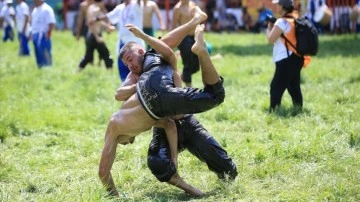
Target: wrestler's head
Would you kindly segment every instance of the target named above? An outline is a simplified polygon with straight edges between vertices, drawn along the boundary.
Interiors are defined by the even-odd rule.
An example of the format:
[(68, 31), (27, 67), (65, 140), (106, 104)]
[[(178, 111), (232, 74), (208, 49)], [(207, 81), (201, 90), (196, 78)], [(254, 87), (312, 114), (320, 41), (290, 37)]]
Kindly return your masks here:
[(140, 76), (143, 71), (143, 64), (145, 51), (142, 46), (135, 42), (130, 42), (126, 44), (121, 48), (119, 56), (122, 61), (124, 64), (124, 65), (128, 67), (130, 71)]

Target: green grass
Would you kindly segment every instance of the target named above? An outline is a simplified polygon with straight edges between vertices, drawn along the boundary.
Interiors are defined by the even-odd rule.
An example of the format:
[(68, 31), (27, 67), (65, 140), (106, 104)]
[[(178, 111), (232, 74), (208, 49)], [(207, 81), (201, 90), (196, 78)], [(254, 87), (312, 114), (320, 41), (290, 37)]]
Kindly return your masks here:
[[(180, 190), (165, 183), (158, 182), (148, 169), (146, 163), (147, 150), (151, 135), (150, 131), (138, 136), (134, 144), (119, 147), (112, 171), (114, 179), (121, 196), (121, 201), (252, 201), (360, 201), (360, 195), (360, 70), (360, 40), (351, 35), (331, 36), (320, 36), (320, 54), (314, 57), (309, 67), (302, 71), (302, 87), (304, 99), (304, 111), (300, 113), (293, 109), (288, 92), (284, 94), (282, 107), (274, 114), (267, 113), (269, 102), (269, 84), (273, 76), (274, 66), (271, 57), (272, 47), (268, 45), (263, 34), (254, 35), (243, 33), (229, 34), (206, 33), (207, 41), (213, 45), (213, 54), (221, 54), (223, 58), (214, 60), (215, 65), (225, 80), (226, 94), (225, 102), (220, 107), (196, 116), (226, 150), (237, 166), (239, 174), (233, 183), (222, 182), (202, 163), (186, 151), (179, 155), (179, 173), (188, 182), (206, 193), (206, 197), (199, 199), (189, 197)], [(53, 38), (53, 68), (37, 69), (34, 57), (17, 57), (17, 43), (0, 43), (0, 201), (109, 201), (97, 175), (97, 170), (104, 139), (104, 134), (110, 115), (119, 108), (121, 103), (115, 101), (113, 95), (120, 83), (117, 70), (107, 71), (104, 66), (90, 65), (81, 73), (76, 73), (77, 65), (84, 53), (84, 41), (76, 42), (69, 32), (55, 32)], [(105, 35), (110, 52), (114, 53), (117, 34)], [(201, 87), (200, 73), (193, 76), (195, 86)]]

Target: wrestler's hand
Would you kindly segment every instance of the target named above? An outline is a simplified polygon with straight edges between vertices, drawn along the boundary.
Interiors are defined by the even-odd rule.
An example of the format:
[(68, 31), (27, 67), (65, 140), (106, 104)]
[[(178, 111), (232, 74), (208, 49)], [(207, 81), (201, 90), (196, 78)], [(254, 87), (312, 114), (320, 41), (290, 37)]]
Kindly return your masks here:
[(145, 34), (144, 32), (134, 25), (132, 24), (126, 24), (125, 27), (137, 37), (140, 38), (142, 38)]

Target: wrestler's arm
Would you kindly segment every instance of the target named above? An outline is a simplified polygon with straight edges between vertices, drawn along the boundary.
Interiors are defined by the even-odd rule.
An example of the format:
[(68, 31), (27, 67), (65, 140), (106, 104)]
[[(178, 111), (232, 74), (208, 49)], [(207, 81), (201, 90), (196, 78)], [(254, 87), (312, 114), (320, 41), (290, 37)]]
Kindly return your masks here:
[(160, 54), (164, 60), (168, 62), (171, 67), (173, 67), (174, 70), (177, 71), (177, 62), (176, 55), (172, 49), (172, 48), (159, 39), (156, 38), (148, 35), (144, 33), (144, 32), (134, 25), (130, 24), (124, 25), (137, 37), (142, 39), (153, 48), (156, 52)]
[(165, 119), (158, 120), (155, 124), (154, 126), (157, 127), (164, 128), (166, 134), (167, 140), (169, 144), (171, 156), (172, 160), (176, 167), (177, 167), (178, 147), (178, 139), (177, 128), (174, 120), (173, 120), (169, 118), (163, 118)]
[(174, 83), (175, 86), (181, 88), (182, 86), (182, 82), (180, 74), (178, 71), (174, 71), (173, 75)]
[(130, 96), (136, 93), (136, 84), (139, 79), (139, 76), (134, 73), (130, 72), (127, 76), (125, 80), (117, 90), (116, 89), (115, 95), (115, 99), (119, 101), (123, 101), (127, 100)]
[(102, 183), (106, 188), (106, 189), (110, 195), (114, 196), (118, 196), (119, 195), (116, 189), (111, 173), (111, 169), (115, 159), (117, 146), (118, 142), (117, 143), (116, 138), (112, 137), (108, 134), (105, 138), (105, 144), (102, 153), (99, 165), (99, 170), (98, 174), (100, 179)]

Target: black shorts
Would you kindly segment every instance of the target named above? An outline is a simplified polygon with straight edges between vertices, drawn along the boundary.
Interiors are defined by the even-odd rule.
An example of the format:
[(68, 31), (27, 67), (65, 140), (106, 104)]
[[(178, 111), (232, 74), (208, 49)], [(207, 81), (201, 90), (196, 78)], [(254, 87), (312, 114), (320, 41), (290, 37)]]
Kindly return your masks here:
[[(216, 173), (219, 178), (223, 179), (229, 176), (229, 179), (234, 179), (237, 175), (237, 170), (236, 166), (232, 160), (227, 154), (227, 153), (200, 123), (191, 115), (186, 115), (185, 117), (177, 121), (176, 121), (178, 137), (178, 147), (180, 152), (186, 149), (191, 153), (197, 157), (200, 161), (205, 162), (210, 170)], [(171, 159), (170, 151), (164, 130), (160, 128), (154, 128), (153, 133), (153, 138), (149, 146), (147, 163), (149, 168), (158, 180), (162, 182), (166, 182), (170, 180), (173, 175), (177, 172), (174, 164)]]

